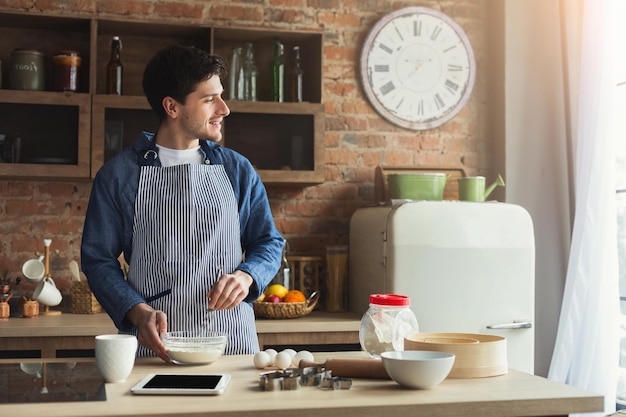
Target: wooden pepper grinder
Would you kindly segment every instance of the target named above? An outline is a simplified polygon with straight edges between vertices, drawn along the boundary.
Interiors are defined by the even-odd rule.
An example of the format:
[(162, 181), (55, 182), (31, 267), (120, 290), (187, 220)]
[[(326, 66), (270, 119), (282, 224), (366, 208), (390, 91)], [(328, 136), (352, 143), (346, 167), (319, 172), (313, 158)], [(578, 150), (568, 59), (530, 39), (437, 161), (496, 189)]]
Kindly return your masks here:
[(50, 277), (50, 270), (49, 265), (50, 253), (51, 239), (44, 239), (44, 279), (48, 277)]

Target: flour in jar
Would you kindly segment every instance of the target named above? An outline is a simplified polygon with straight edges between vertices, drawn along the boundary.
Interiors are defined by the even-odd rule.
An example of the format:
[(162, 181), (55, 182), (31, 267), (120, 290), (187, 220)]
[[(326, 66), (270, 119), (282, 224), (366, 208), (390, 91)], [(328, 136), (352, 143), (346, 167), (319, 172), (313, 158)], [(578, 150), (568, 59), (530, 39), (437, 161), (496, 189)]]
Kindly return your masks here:
[(404, 338), (407, 334), (420, 331), (415, 316), (409, 307), (410, 301), (408, 297), (396, 294), (372, 294), (370, 298), (370, 306), (362, 318), (359, 333), (360, 343), (364, 351), (374, 358), (380, 358), (380, 354), (387, 351), (404, 351)]

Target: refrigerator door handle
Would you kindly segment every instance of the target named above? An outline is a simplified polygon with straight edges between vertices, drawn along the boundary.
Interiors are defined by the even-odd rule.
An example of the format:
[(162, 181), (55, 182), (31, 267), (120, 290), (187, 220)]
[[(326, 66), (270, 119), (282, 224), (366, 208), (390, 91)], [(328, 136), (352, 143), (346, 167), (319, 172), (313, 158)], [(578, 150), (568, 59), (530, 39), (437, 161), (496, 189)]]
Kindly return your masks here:
[(520, 321), (515, 321), (511, 323), (501, 324), (490, 325), (486, 326), (486, 328), (491, 329), (520, 329), (531, 328), (532, 326), (532, 322), (527, 320), (518, 320)]

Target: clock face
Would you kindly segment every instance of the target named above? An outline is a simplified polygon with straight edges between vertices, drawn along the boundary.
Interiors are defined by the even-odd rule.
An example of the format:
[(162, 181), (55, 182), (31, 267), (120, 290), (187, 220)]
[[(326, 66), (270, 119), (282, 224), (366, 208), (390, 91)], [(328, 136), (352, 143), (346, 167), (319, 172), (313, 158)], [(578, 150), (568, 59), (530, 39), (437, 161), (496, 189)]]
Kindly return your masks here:
[(475, 78), (475, 60), (469, 40), (461, 27), (444, 14), (435, 10), (421, 7), (408, 7), (389, 14), (376, 23), (365, 41), (360, 60), (361, 79), (365, 93), (374, 108), (387, 120), (402, 127), (417, 130), (431, 129), (439, 126), (453, 118), (466, 104), (471, 94)]

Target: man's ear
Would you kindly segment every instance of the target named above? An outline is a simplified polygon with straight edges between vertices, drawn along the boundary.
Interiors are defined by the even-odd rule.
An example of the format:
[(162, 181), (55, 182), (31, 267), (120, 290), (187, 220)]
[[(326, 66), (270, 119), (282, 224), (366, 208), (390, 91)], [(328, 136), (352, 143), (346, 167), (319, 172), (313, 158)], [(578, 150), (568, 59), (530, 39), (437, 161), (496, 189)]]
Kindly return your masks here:
[(178, 102), (171, 97), (169, 96), (165, 96), (162, 101), (162, 105), (168, 117), (173, 118), (177, 118), (178, 114)]

